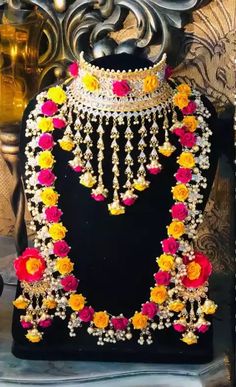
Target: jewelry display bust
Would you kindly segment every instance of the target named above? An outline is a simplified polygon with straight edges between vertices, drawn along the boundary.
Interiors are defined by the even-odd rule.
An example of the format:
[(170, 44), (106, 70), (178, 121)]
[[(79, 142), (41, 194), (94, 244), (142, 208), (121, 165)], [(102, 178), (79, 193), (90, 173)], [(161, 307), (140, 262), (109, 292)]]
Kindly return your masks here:
[[(52, 359), (163, 362), (206, 362), (212, 358), (212, 329), (203, 317), (216, 311), (216, 304), (207, 298), (207, 282), (212, 267), (203, 253), (192, 253), (188, 240), (182, 241), (181, 234), (193, 238), (209, 195), (217, 166), (217, 121), (213, 107), (207, 99), (194, 92), (186, 85), (175, 86), (174, 82), (165, 80), (165, 56), (158, 65), (153, 65), (147, 60), (126, 54), (98, 58), (90, 65), (80, 59), (80, 76), (69, 85), (66, 98), (63, 89), (55, 87), (44, 93), (47, 97), (40, 95), (28, 105), (24, 116), (21, 139), (21, 164), (26, 186), (26, 194), (34, 220), (32, 226), (37, 232), (34, 249), (27, 250), (15, 261), (15, 267), (22, 289), (18, 286), (13, 319), (13, 352), (17, 357), (35, 359)], [(33, 151), (32, 138), (34, 131), (50, 132), (52, 123), (58, 130), (53, 133), (53, 141), (58, 143), (50, 160)], [(46, 261), (45, 255), (53, 255), (47, 238), (51, 237), (55, 244), (66, 234), (69, 258), (58, 254), (55, 261)], [(203, 191), (191, 190), (187, 183), (194, 178), (197, 186), (198, 169), (194, 167), (195, 163), (203, 170), (200, 181)], [(173, 211), (181, 208), (182, 217), (186, 199), (190, 204), (186, 224)], [(42, 214), (48, 219), (56, 216), (62, 223), (47, 224), (41, 217), (42, 206), (40, 199), (46, 207)], [(56, 100), (61, 107), (59, 115), (52, 122), (50, 117), (57, 112)], [(44, 255), (35, 252), (40, 246), (40, 240), (44, 241)], [(198, 125), (204, 133), (201, 138), (193, 133)], [(53, 214), (47, 209), (58, 202), (59, 206)], [(56, 176), (56, 192), (47, 187), (53, 184)], [(50, 310), (49, 302), (55, 302), (53, 316)], [(45, 191), (37, 188), (38, 182), (45, 187)], [(177, 108), (181, 108), (185, 118), (181, 117)], [(195, 119), (193, 113), (198, 111), (202, 112)], [(36, 196), (41, 194), (39, 202), (35, 205)], [(52, 180), (52, 184), (45, 183), (45, 178)], [(182, 251), (182, 258), (173, 259)], [(170, 101), (174, 101), (175, 108), (171, 108)], [(97, 129), (93, 134), (93, 121)], [(153, 275), (157, 284), (153, 288)], [(81, 140), (82, 126), (85, 133)], [(197, 221), (191, 220), (191, 216), (197, 217)], [(42, 169), (38, 172), (37, 161)], [(85, 187), (92, 188), (91, 194)], [(43, 227), (38, 231), (40, 221)], [(197, 210), (192, 206), (197, 202)], [(193, 152), (187, 152), (193, 146)], [(68, 305), (72, 310), (68, 314)]]

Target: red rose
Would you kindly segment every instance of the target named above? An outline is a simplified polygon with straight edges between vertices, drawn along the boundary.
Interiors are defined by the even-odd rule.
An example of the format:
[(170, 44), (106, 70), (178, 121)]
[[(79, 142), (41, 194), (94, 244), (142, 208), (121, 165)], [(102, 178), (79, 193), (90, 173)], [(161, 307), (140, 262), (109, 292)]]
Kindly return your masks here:
[(180, 141), (181, 145), (189, 148), (193, 147), (196, 143), (196, 135), (195, 137), (194, 133), (188, 132), (180, 136)]
[(182, 109), (182, 113), (185, 115), (191, 114), (195, 113), (197, 106), (195, 102), (194, 101), (190, 101), (188, 105)]
[(43, 276), (44, 271), (46, 267), (46, 265), (45, 261), (42, 257), (39, 252), (36, 248), (26, 248), (26, 249), (23, 254), (14, 261), (14, 266), (16, 273), (16, 275), (20, 281), (35, 282), (41, 280)]
[(128, 95), (130, 93), (131, 89), (127, 81), (125, 80), (121, 80), (123, 81), (114, 81), (113, 84), (113, 93), (118, 96), (121, 97)]
[(57, 104), (51, 100), (46, 101), (44, 104), (43, 104), (41, 108), (42, 114), (44, 114), (46, 116), (53, 116), (58, 110)]
[(85, 306), (78, 314), (80, 318), (83, 322), (88, 322), (92, 321), (94, 313), (94, 309), (91, 307)]
[(58, 129), (62, 129), (65, 128), (66, 124), (65, 120), (57, 118), (53, 118), (53, 124), (54, 128)]
[(45, 133), (41, 135), (38, 141), (38, 144), (40, 148), (44, 150), (48, 150), (52, 148), (54, 145), (54, 143), (52, 135), (48, 133)]
[(59, 222), (60, 218), (63, 213), (62, 212), (58, 207), (54, 206), (50, 207), (47, 207), (45, 210), (45, 216), (47, 221), (50, 222), (56, 223)]
[(77, 62), (73, 62), (73, 63), (69, 65), (68, 69), (71, 76), (76, 77), (78, 76), (79, 72), (79, 66)]
[(66, 257), (68, 254), (70, 250), (70, 248), (67, 243), (63, 240), (60, 240), (54, 243), (54, 248), (53, 250), (54, 254), (58, 256), (59, 257)]
[(164, 253), (175, 254), (179, 247), (179, 243), (173, 237), (169, 237), (169, 238), (163, 240), (162, 243), (162, 248)]
[(143, 303), (142, 310), (142, 314), (147, 316), (151, 319), (153, 319), (156, 314), (158, 310), (156, 304), (152, 302), (148, 302), (144, 304)]
[(177, 171), (177, 173), (175, 175), (176, 180), (184, 184), (188, 183), (192, 178), (192, 176), (191, 169), (187, 168), (184, 168), (180, 167)]
[(112, 319), (111, 317), (111, 322), (113, 326), (114, 329), (117, 330), (125, 330), (128, 324), (128, 319), (124, 317), (113, 317)]
[(196, 288), (203, 285), (208, 279), (212, 271), (212, 266), (209, 260), (206, 256), (199, 252), (195, 252), (195, 257), (194, 259), (190, 261), (187, 257), (184, 257), (184, 263), (186, 264), (186, 268), (187, 274), (186, 276), (182, 278), (182, 282), (185, 287), (190, 288)]
[(50, 169), (44, 169), (39, 172), (37, 177), (38, 181), (41, 185), (47, 186), (51, 186), (54, 182), (56, 177), (55, 176)]
[(188, 215), (188, 211), (186, 205), (183, 203), (177, 203), (173, 205), (171, 209), (172, 217), (173, 219), (177, 219), (181, 221), (183, 221)]
[(161, 270), (154, 274), (154, 276), (155, 280), (158, 285), (162, 285), (167, 286), (170, 284), (171, 276), (172, 275), (168, 272), (162, 271)]
[(72, 275), (69, 275), (61, 279), (61, 285), (62, 285), (65, 292), (74, 291), (77, 289), (79, 282), (79, 281), (76, 277)]

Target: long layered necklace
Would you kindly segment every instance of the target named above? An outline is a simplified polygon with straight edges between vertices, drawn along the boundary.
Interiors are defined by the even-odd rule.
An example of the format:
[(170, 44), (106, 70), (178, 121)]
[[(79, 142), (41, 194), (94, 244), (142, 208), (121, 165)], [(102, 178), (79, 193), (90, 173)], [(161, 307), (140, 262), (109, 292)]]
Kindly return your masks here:
[[(139, 333), (138, 344), (151, 344), (153, 331), (171, 327), (181, 334), (181, 340), (189, 345), (197, 343), (199, 335), (209, 330), (210, 322), (205, 319), (205, 315), (214, 314), (217, 307), (214, 302), (208, 299), (208, 279), (211, 273), (211, 265), (204, 253), (193, 251), (198, 225), (202, 220), (202, 212), (196, 207), (201, 203), (207, 182), (202, 172), (209, 167), (210, 137), (211, 133), (205, 120), (210, 116), (202, 102), (199, 94), (184, 83), (172, 89), (166, 79), (165, 55), (160, 62), (147, 69), (124, 72), (104, 70), (87, 63), (81, 54), (78, 73), (70, 85), (53, 87), (38, 95), (35, 109), (30, 113), (27, 123), (26, 136), (30, 138), (25, 152), (27, 157), (26, 170), (26, 191), (32, 218), (31, 227), (36, 233), (34, 248), (27, 248), (14, 264), (17, 276), (21, 284), (22, 293), (13, 303), (16, 308), (24, 310), (20, 318), (21, 326), (26, 329), (26, 338), (33, 343), (40, 342), (47, 327), (51, 326), (55, 317), (68, 320), (69, 333), (72, 338), (86, 324), (88, 334), (95, 336), (99, 345), (132, 339), (134, 329)], [(161, 243), (163, 252), (156, 260), (157, 266), (154, 285), (150, 289), (150, 296), (132, 316), (113, 316), (108, 311), (94, 310), (79, 289), (79, 280), (73, 273), (73, 263), (70, 257), (70, 247), (66, 240), (67, 229), (62, 221), (63, 213), (59, 207), (59, 194), (56, 187), (55, 165), (57, 161), (54, 152), (55, 147), (71, 154), (70, 165), (82, 185), (92, 189), (91, 196), (96, 202), (108, 200), (108, 210), (112, 216), (124, 215), (126, 208), (134, 204), (138, 197), (137, 193), (149, 188), (148, 174), (157, 175), (163, 169), (159, 158), (172, 156), (176, 150), (170, 140), (170, 136), (177, 136), (182, 151), (176, 158), (175, 184), (172, 188), (173, 204), (170, 210), (172, 220), (167, 226), (167, 236)], [(111, 165), (113, 176), (112, 187), (105, 187), (104, 170), (105, 147), (103, 139), (110, 127), (110, 147), (112, 152)], [(137, 160), (133, 155), (134, 129), (139, 136)], [(120, 150), (125, 153), (124, 168), (121, 168)], [(63, 132), (63, 137), (58, 141), (54, 135), (56, 131)], [(120, 144), (121, 132), (125, 139), (124, 150)], [(159, 142), (161, 132), (163, 141)], [(119, 172), (123, 169), (124, 176)]]

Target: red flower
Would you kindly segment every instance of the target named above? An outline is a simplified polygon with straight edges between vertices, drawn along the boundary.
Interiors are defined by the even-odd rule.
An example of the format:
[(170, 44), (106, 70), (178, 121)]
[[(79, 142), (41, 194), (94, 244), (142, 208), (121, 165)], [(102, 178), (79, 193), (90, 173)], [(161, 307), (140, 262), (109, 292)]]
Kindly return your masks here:
[(156, 314), (158, 310), (156, 304), (153, 302), (145, 302), (147, 303), (143, 304), (142, 309), (142, 314), (147, 316), (151, 319), (153, 319)]
[(39, 147), (44, 150), (48, 150), (51, 149), (54, 145), (54, 143), (52, 135), (48, 133), (45, 133), (41, 135), (38, 142)]
[(162, 248), (164, 253), (175, 254), (179, 247), (179, 243), (173, 237), (169, 237), (169, 238), (163, 240), (162, 243)]
[(135, 202), (137, 198), (135, 197), (126, 197), (126, 198), (122, 200), (123, 204), (125, 204), (127, 206), (132, 206)]
[(179, 128), (175, 128), (173, 131), (173, 133), (179, 137), (182, 137), (185, 133), (185, 128), (183, 127), (177, 127)]
[(54, 128), (58, 129), (62, 129), (65, 128), (66, 124), (65, 120), (57, 118), (53, 118), (53, 124)]
[(187, 146), (185, 147), (192, 148), (196, 143), (196, 135), (195, 137), (194, 133), (188, 132), (180, 136), (180, 142), (182, 146)]
[(188, 105), (182, 109), (182, 113), (185, 115), (187, 115), (195, 113), (197, 106), (195, 102), (194, 101), (190, 101)]
[(38, 324), (41, 328), (47, 328), (51, 326), (52, 324), (52, 319), (50, 318), (48, 318), (44, 320), (40, 320)]
[(184, 168), (180, 167), (177, 171), (177, 173), (175, 175), (176, 180), (184, 184), (188, 183), (192, 178), (192, 176), (191, 169), (187, 168)]
[(65, 292), (74, 291), (77, 289), (79, 283), (78, 279), (74, 276), (73, 275), (69, 275), (61, 279), (61, 285), (62, 285)]
[(174, 204), (171, 209), (173, 219), (177, 219), (181, 221), (183, 221), (188, 215), (188, 211), (186, 205), (183, 203), (176, 203), (178, 204)]
[(73, 62), (73, 63), (69, 65), (68, 69), (71, 76), (76, 77), (78, 76), (79, 72), (79, 66), (77, 62)]
[(198, 332), (200, 333), (204, 333), (208, 331), (209, 329), (209, 325), (207, 324), (203, 324), (198, 327)]
[(23, 320), (21, 320), (21, 326), (25, 329), (29, 329), (33, 327), (33, 324), (30, 322)]
[(80, 318), (83, 322), (88, 322), (92, 321), (94, 313), (94, 309), (91, 307), (85, 306), (78, 314)]
[(121, 80), (123, 81), (114, 81), (113, 84), (113, 93), (120, 97), (122, 97), (128, 95), (130, 93), (131, 89), (127, 81), (125, 80)]
[(36, 248), (26, 248), (26, 249), (22, 255), (16, 259), (14, 263), (14, 267), (16, 272), (16, 275), (20, 281), (34, 282), (42, 279), (44, 271), (46, 267), (46, 265), (45, 261), (42, 257), (39, 252)]
[(203, 285), (208, 279), (212, 271), (212, 266), (209, 260), (206, 256), (199, 252), (195, 252), (195, 257), (194, 259), (190, 261), (187, 257), (184, 257), (184, 262), (186, 266), (187, 275), (186, 276), (182, 278), (182, 282), (185, 287), (190, 288), (196, 288)]
[(43, 104), (41, 108), (42, 114), (46, 115), (47, 116), (53, 116), (58, 110), (57, 104), (51, 100), (46, 101), (44, 104)]
[(124, 317), (113, 317), (112, 319), (111, 317), (111, 322), (115, 330), (125, 330), (128, 324), (128, 319)]
[(46, 219), (48, 222), (58, 223), (62, 214), (62, 212), (58, 207), (54, 206), (50, 207), (48, 207), (45, 209), (45, 213)]
[(158, 285), (161, 285), (168, 286), (170, 282), (171, 278), (171, 274), (169, 272), (163, 271), (162, 272), (161, 270), (154, 274), (154, 276), (155, 280)]
[(70, 250), (70, 248), (67, 243), (63, 240), (60, 240), (54, 243), (54, 251), (53, 249), (54, 254), (58, 256), (59, 257), (66, 257)]
[(54, 182), (56, 177), (55, 176), (50, 169), (44, 169), (39, 172), (37, 178), (38, 178), (38, 182), (42, 185), (47, 186), (51, 186)]
[(174, 323), (173, 326), (174, 330), (181, 333), (186, 331), (186, 326), (184, 324), (178, 323)]
[(98, 202), (101, 202), (107, 199), (106, 198), (103, 194), (93, 194), (95, 193), (91, 194), (91, 196), (94, 200)]

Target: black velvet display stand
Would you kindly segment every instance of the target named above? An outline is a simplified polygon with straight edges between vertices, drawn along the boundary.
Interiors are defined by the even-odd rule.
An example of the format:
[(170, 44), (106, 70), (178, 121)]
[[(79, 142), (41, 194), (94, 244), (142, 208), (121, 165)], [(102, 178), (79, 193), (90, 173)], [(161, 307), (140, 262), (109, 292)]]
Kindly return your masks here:
[[(97, 203), (90, 196), (90, 190), (79, 184), (79, 176), (67, 165), (71, 156), (69, 152), (64, 152), (55, 147), (56, 163), (55, 169), (57, 178), (56, 187), (60, 194), (59, 206), (63, 211), (63, 224), (68, 228), (67, 241), (72, 248), (70, 256), (75, 265), (75, 274), (80, 280), (78, 291), (87, 297), (87, 305), (93, 306), (95, 310), (105, 310), (114, 315), (124, 314), (130, 318), (136, 310), (140, 310), (141, 304), (149, 299), (150, 287), (154, 285), (153, 275), (157, 270), (156, 257), (161, 254), (161, 240), (166, 238), (166, 227), (171, 220), (169, 210), (172, 204), (171, 188), (175, 183), (174, 174), (177, 168), (175, 152), (170, 158), (161, 157), (164, 168), (158, 176), (147, 176), (151, 182), (150, 188), (140, 194), (136, 203), (126, 211), (126, 215), (110, 216), (107, 209), (107, 202)], [(212, 360), (212, 328), (200, 337), (198, 345), (189, 346), (180, 341), (181, 336), (171, 328), (154, 332), (154, 344), (141, 346), (137, 343), (138, 333), (130, 341), (106, 344), (102, 347), (96, 344), (96, 338), (86, 332), (87, 326), (78, 330), (76, 338), (69, 338), (67, 322), (56, 318), (52, 326), (46, 330), (42, 342), (35, 344), (29, 343), (25, 337), (25, 331), (20, 324), (20, 311), (14, 309), (12, 334), (14, 339), (12, 351), (16, 357), (30, 359), (119, 361), (131, 362), (203, 363)], [(203, 96), (205, 104), (212, 114), (208, 124), (213, 131), (210, 159), (211, 167), (206, 172), (208, 187), (205, 193), (202, 209), (205, 207), (211, 188), (216, 170), (218, 154), (217, 121), (214, 109), (208, 100)], [(125, 70), (146, 67), (150, 65), (149, 61), (126, 54), (106, 57), (95, 60), (94, 64), (106, 68)], [(30, 111), (34, 108), (35, 100), (32, 100), (25, 112), (21, 137), (21, 159), (23, 175), (25, 162), (24, 150), (28, 139), (24, 135), (26, 119)], [(105, 180), (110, 188), (112, 175), (106, 170), (110, 170), (111, 149), (108, 149), (105, 159)], [(108, 135), (105, 139), (105, 149), (109, 148), (110, 140)], [(181, 150), (173, 134), (171, 141)], [(139, 136), (136, 129), (134, 133), (134, 144)], [(123, 133), (119, 141), (124, 142)], [(122, 151), (119, 157), (125, 159)], [(18, 286), (17, 296), (20, 290)]]

